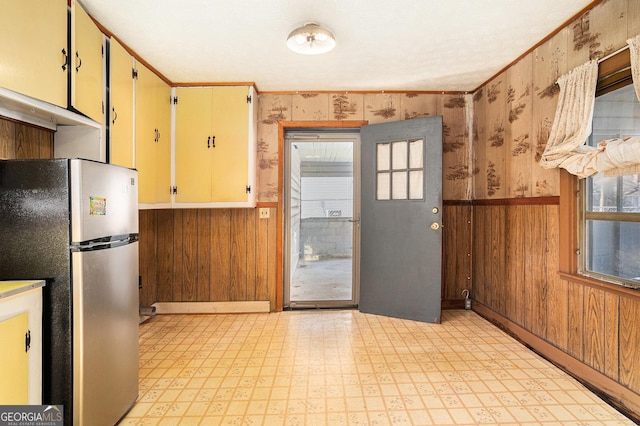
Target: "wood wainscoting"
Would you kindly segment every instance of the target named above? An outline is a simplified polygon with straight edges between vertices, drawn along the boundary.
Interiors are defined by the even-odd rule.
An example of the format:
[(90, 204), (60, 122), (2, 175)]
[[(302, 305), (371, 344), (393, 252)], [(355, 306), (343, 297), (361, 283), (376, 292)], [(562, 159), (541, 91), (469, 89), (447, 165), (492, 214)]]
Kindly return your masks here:
[(275, 269), (276, 243), (276, 208), (268, 207), (270, 211), (269, 218), (259, 219), (256, 208), (220, 209), (175, 209), (141, 210), (139, 214), (140, 224), (140, 273), (141, 279), (140, 306), (149, 306), (157, 302), (216, 302), (239, 301), (270, 301), (271, 310), (275, 310), (276, 273)]
[(472, 201), (462, 201), (444, 200), (443, 205), (442, 227), (443, 232), (442, 263), (442, 288), (441, 292), (442, 304), (442, 309), (464, 309), (464, 303), (463, 290), (469, 290), (470, 295), (473, 295), (472, 280), (472, 210)]
[(474, 310), (510, 332), (522, 341), (587, 384), (611, 402), (636, 419), (640, 417), (640, 292), (566, 273), (559, 273), (560, 204), (559, 197), (474, 201), (473, 214), (473, 282)]
[(0, 159), (30, 159), (53, 158), (53, 150), (54, 132), (50, 130), (41, 128), (27, 124), (0, 117)]

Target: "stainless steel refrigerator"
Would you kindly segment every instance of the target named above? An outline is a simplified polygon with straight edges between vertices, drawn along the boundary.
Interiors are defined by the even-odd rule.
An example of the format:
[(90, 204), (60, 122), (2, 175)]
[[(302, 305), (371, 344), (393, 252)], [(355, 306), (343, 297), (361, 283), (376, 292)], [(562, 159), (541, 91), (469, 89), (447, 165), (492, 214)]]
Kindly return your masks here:
[(80, 159), (54, 159), (50, 160), (0, 160), (0, 279), (45, 279), (47, 283), (44, 293), (43, 314), (43, 404), (60, 404), (64, 406), (65, 425), (115, 425), (135, 403), (138, 391), (138, 249), (137, 171), (126, 168)]

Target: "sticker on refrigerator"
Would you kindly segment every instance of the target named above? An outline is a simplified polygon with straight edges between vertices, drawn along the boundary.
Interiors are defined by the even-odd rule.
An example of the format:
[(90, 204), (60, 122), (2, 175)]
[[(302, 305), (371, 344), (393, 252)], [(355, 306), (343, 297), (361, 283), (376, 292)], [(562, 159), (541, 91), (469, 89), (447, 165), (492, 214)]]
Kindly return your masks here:
[(100, 197), (90, 197), (90, 215), (94, 216), (106, 215), (106, 198)]

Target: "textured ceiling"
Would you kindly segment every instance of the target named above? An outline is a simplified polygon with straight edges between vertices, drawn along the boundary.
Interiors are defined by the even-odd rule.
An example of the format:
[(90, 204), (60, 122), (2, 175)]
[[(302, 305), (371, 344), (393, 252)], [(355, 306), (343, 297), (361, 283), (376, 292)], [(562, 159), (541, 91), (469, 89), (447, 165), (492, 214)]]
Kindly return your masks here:
[[(172, 82), (255, 82), (260, 91), (310, 91), (314, 90), (345, 91), (368, 90), (469, 91), (476, 88), (590, 4), (593, 0), (540, 0), (532, 1), (498, 0), (169, 0), (79, 0), (94, 18)], [(316, 22), (332, 31), (337, 39), (337, 47), (326, 55), (306, 56), (293, 53), (286, 48), (286, 38), (290, 31), (308, 22)]]

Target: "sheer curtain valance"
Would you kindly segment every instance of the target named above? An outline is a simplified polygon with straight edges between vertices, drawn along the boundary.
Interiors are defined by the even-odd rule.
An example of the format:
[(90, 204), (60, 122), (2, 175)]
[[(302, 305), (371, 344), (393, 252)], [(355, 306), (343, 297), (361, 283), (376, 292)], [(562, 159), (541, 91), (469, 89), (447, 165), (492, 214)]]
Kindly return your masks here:
[[(598, 64), (594, 59), (578, 67), (559, 78), (557, 82), (560, 87), (559, 99), (554, 120), (548, 141), (540, 162), (542, 168), (562, 168), (582, 178), (590, 176), (598, 172), (603, 172), (608, 175), (634, 174), (640, 172), (640, 136), (632, 136), (600, 141), (596, 147), (585, 145), (592, 130), (593, 109), (597, 82)], [(630, 50), (632, 76), (636, 93), (640, 101), (640, 35), (626, 41)]]

